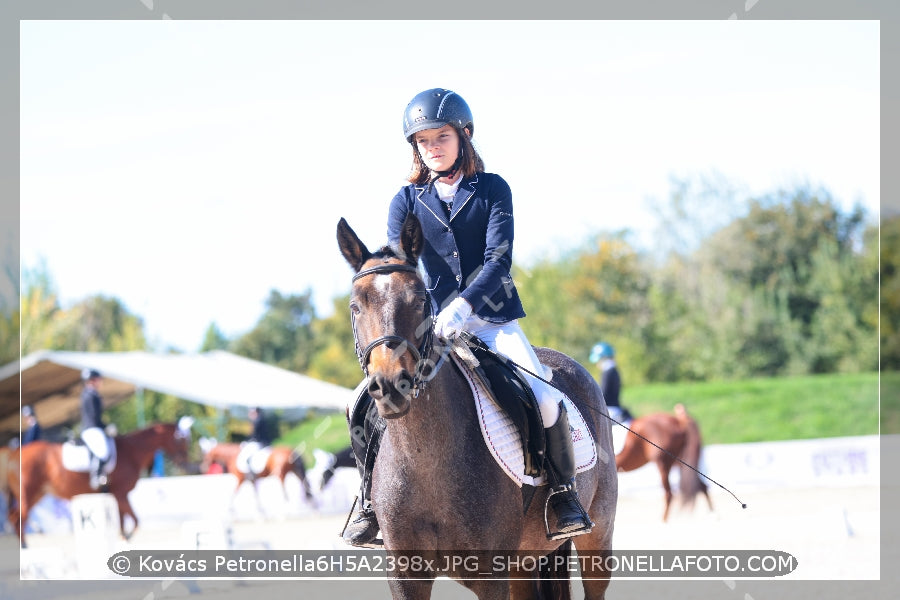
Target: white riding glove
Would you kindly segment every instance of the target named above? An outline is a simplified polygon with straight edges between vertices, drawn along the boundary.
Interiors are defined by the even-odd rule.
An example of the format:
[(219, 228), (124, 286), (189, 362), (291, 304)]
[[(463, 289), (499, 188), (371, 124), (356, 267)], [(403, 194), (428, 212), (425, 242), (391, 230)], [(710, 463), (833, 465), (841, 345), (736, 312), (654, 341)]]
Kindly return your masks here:
[(434, 327), (435, 332), (438, 337), (449, 341), (453, 339), (460, 333), (465, 330), (465, 323), (471, 315), (473, 311), (471, 304), (462, 297), (457, 297), (446, 307), (437, 316)]

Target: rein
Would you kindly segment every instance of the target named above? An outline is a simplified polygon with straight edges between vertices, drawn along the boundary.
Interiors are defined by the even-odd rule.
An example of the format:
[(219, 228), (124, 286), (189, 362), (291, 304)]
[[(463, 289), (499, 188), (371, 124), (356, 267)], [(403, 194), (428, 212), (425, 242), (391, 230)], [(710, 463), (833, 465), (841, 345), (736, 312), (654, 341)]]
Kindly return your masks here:
[[(414, 398), (418, 397), (419, 393), (425, 389), (426, 383), (432, 379), (443, 361), (443, 354), (437, 363), (433, 364), (426, 375), (424, 367), (427, 363), (423, 359), (431, 354), (434, 344), (432, 323), (433, 319), (431, 296), (426, 289), (426, 301), (427, 313), (422, 325), (427, 324), (423, 333), (422, 342), (418, 347), (402, 336), (390, 334), (380, 336), (368, 344), (364, 349), (360, 349), (358, 338), (355, 315), (351, 312), (351, 325), (353, 333), (357, 357), (364, 374), (368, 376), (368, 361), (373, 350), (383, 344), (388, 345), (395, 344), (397, 348), (410, 353), (415, 361), (416, 369), (412, 383), (412, 393)], [(410, 272), (418, 274), (418, 268), (408, 264), (386, 263), (359, 271), (352, 279), (354, 283), (362, 277), (377, 274), (387, 274), (399, 272)]]
[[(605, 417), (610, 421), (622, 427), (634, 435), (653, 446), (704, 478), (727, 492), (746, 509), (747, 505), (743, 502), (730, 490), (694, 467), (642, 435), (636, 432), (624, 424), (606, 414), (601, 413), (592, 407), (588, 407), (593, 411)], [(503, 360), (513, 366), (560, 391), (554, 384), (512, 360), (508, 357), (500, 355), (489, 348), (482, 340), (468, 332), (463, 331), (458, 336), (467, 344), (488, 352)]]

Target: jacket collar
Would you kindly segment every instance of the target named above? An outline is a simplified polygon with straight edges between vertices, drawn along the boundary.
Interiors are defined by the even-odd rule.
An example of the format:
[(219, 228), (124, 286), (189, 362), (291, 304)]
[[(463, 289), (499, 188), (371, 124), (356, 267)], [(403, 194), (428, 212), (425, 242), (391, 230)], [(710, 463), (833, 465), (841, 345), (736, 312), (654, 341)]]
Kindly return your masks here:
[(435, 186), (431, 183), (415, 186), (416, 192), (416, 200), (422, 204), (443, 226), (448, 226), (474, 195), (480, 178), (477, 173), (472, 176), (463, 178), (454, 196), (449, 222), (443, 207), (443, 203), (438, 196)]

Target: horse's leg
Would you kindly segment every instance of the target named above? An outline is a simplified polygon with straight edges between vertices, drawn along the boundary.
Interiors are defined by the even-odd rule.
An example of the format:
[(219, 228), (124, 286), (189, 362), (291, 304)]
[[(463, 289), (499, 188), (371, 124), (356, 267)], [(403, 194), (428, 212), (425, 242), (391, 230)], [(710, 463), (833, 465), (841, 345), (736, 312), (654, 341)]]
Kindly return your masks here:
[(285, 503), (289, 503), (289, 497), (287, 488), (285, 484), (285, 479), (287, 471), (286, 469), (283, 469), (280, 475), (281, 487), (282, 487), (283, 495)]
[(262, 503), (261, 498), (259, 493), (258, 484), (259, 479), (255, 478), (251, 483), (252, 487), (253, 487), (254, 495), (258, 512), (258, 520), (265, 520), (265, 514)]
[[(138, 520), (127, 498), (127, 494), (123, 496), (116, 496), (120, 519), (120, 530), (122, 538), (127, 541), (133, 536), (138, 526)], [(126, 533), (125, 526), (125, 520), (126, 516), (130, 516), (134, 524), (129, 532)]]
[(393, 578), (388, 581), (393, 600), (429, 600), (435, 579), (417, 579)]
[(527, 578), (522, 579), (510, 579), (509, 584), (509, 596), (510, 600), (528, 600), (534, 597), (534, 585), (531, 579)]
[[(509, 600), (511, 597), (512, 585), (512, 581), (495, 580), (485, 579), (480, 579), (476, 580), (465, 580), (464, 585), (473, 592), (479, 600)], [(531, 586), (531, 580), (525, 580), (529, 587)], [(516, 589), (523, 592), (524, 587)], [(532, 596), (526, 595), (521, 598), (528, 598)]]
[(20, 542), (23, 542), (20, 529), (20, 513), (18, 500), (12, 492), (8, 494), (7, 516), (15, 534), (20, 538)]
[(669, 472), (673, 461), (662, 458), (656, 462), (661, 478), (661, 482), (664, 490), (665, 498), (665, 503), (663, 517), (663, 522), (666, 522), (668, 517), (672, 499), (673, 497), (669, 481)]
[(302, 458), (298, 457), (297, 462), (292, 465), (292, 471), (296, 474), (300, 481), (304, 496), (306, 502), (314, 508), (316, 507), (315, 499), (312, 493), (311, 487), (306, 476), (306, 469), (302, 462)]
[(27, 482), (23, 480), (16, 484), (21, 486), (20, 495), (18, 499), (18, 517), (15, 524), (19, 536), (21, 548), (26, 548), (25, 531), (31, 508), (46, 494), (40, 487), (43, 483), (34, 478), (29, 478)]
[(711, 513), (713, 510), (713, 505), (710, 496), (708, 492), (708, 486), (701, 481), (701, 491), (705, 497)]
[(608, 512), (598, 507), (599, 501), (591, 509), (592, 517), (596, 524), (590, 533), (576, 536), (572, 539), (579, 558), (581, 569), (582, 584), (586, 600), (603, 600), (610, 582), (611, 573), (608, 568), (609, 564), (605, 558), (611, 554), (614, 516), (609, 516)]

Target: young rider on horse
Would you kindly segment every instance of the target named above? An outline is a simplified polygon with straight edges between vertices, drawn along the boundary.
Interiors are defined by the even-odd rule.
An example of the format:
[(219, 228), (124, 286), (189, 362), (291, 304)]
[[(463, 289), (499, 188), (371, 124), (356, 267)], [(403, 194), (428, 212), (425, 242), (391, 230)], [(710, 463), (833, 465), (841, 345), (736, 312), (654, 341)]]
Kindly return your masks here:
[(238, 468), (245, 472), (250, 480), (255, 477), (256, 473), (252, 467), (251, 462), (255, 454), (271, 446), (274, 440), (271, 429), (270, 422), (263, 413), (262, 409), (258, 407), (252, 407), (248, 413), (252, 426), (252, 430), (251, 434), (243, 444), (236, 460)]
[[(474, 127), (472, 113), (461, 96), (449, 90), (437, 88), (418, 93), (405, 108), (403, 123), (404, 136), (412, 149), (412, 170), (408, 182), (391, 201), (388, 220), (388, 241), (397, 244), (406, 215), (412, 212), (421, 222), (425, 240), (421, 261), (435, 309), (434, 333), (441, 339), (452, 340), (465, 330), (477, 336), (492, 349), (536, 374), (543, 370), (517, 320), (526, 315), (510, 274), (514, 230), (512, 196), (508, 184), (498, 175), (485, 172), (483, 162), (471, 143)], [(574, 535), (588, 532), (593, 524), (586, 517), (574, 492), (575, 463), (568, 420), (560, 391), (525, 373), (532, 386), (545, 427), (546, 443), (554, 492), (550, 499), (557, 517), (557, 531)], [(361, 509), (345, 530), (344, 539), (352, 545), (366, 545), (375, 540), (379, 527), (366, 487), (367, 475), (363, 473)], [(367, 461), (357, 454), (361, 472)]]
[(102, 376), (98, 371), (91, 369), (86, 369), (81, 373), (84, 384), (81, 396), (81, 438), (92, 454), (91, 463), (90, 484), (93, 490), (100, 489), (106, 485), (107, 479), (103, 471), (105, 464), (110, 460), (110, 450), (102, 419), (102, 399), (99, 392)]
[(590, 357), (590, 362), (597, 365), (600, 372), (600, 386), (611, 418), (621, 422), (631, 421), (633, 417), (629, 411), (620, 405), (621, 378), (618, 370), (613, 346), (605, 342), (599, 342), (593, 347)]

